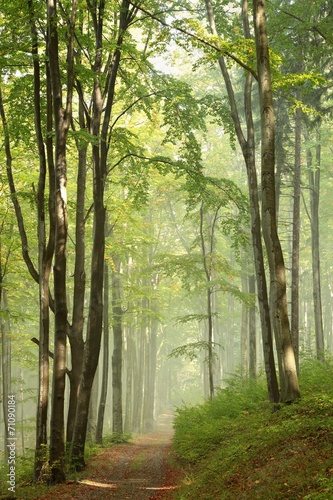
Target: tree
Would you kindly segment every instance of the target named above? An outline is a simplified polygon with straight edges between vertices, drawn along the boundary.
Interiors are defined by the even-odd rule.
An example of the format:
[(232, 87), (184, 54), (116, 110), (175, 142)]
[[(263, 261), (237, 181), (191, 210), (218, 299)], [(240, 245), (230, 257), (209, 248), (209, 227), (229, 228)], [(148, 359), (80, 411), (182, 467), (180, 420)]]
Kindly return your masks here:
[(109, 371), (109, 300), (109, 269), (107, 260), (105, 260), (104, 269), (104, 297), (103, 320), (103, 353), (102, 376), (102, 382), (100, 398), (96, 428), (96, 443), (102, 444), (103, 440), (103, 429), (105, 410), (107, 398)]
[[(244, 106), (246, 130), (246, 137), (242, 129), (240, 117), (237, 106), (234, 90), (224, 57), (220, 56), (218, 61), (225, 83), (229, 101), (231, 114), (236, 135), (242, 151), (247, 170), (250, 206), (251, 222), (251, 231), (257, 287), (263, 344), (266, 377), (269, 396), (270, 401), (275, 402), (279, 401), (280, 397), (275, 366), (273, 350), (273, 332), (271, 321), (264, 261), (264, 255), (261, 234), (261, 222), (258, 192), (258, 185), (255, 158), (255, 143), (254, 128), (252, 108), (252, 92), (253, 74), (248, 71), (244, 88)], [(248, 16), (248, 4), (245, 0), (242, 5), (242, 9), (244, 33), (246, 39), (250, 39), (250, 32)], [(210, 1), (206, 0), (206, 8), (210, 27), (213, 35), (217, 35), (213, 9)]]
[(284, 260), (277, 230), (276, 206), (275, 199), (275, 148), (274, 115), (272, 93), (270, 61), (266, 23), (265, 1), (260, 0), (253, 0), (253, 11), (256, 46), (261, 122), (261, 171), (262, 193), (262, 224), (270, 271), (271, 291), (271, 310), (276, 338), (277, 349), (281, 354), (283, 372), (280, 376), (281, 386), (281, 401), (292, 401), (300, 396), (295, 358), (291, 337), (288, 313), (286, 291), (286, 278)]
[[(84, 467), (84, 455), (90, 394), (99, 356), (102, 330), (103, 304), (102, 300), (105, 238), (105, 218), (104, 191), (108, 168), (107, 161), (111, 138), (109, 134), (112, 108), (114, 103), (115, 89), (121, 56), (121, 50), (126, 32), (136, 13), (136, 7), (131, 6), (127, 0), (123, 0), (120, 8), (116, 39), (116, 47), (113, 53), (109, 55), (109, 59), (107, 67), (107, 77), (104, 89), (102, 76), (103, 62), (102, 58), (103, 34), (106, 13), (104, 9), (104, 2), (99, 3), (98, 8), (90, 6), (90, 14), (93, 21), (95, 40), (94, 55), (92, 67), (95, 76), (92, 97), (92, 116), (89, 120), (91, 124), (90, 134), (95, 138), (92, 146), (93, 168), (93, 191), (94, 213), (93, 244), (91, 266), (91, 276), (88, 327), (84, 355), (82, 376), (80, 386), (71, 451), (73, 461), (78, 469)], [(86, 103), (84, 109), (88, 109)]]
[(64, 399), (66, 367), (67, 316), (66, 273), (66, 251), (68, 224), (67, 207), (67, 169), (66, 150), (68, 133), (71, 121), (74, 77), (74, 42), (77, 5), (77, 0), (73, 0), (68, 26), (67, 69), (67, 88), (66, 105), (63, 104), (62, 85), (60, 70), (60, 63), (58, 29), (58, 9), (56, 0), (48, 0), (47, 5), (48, 35), (48, 55), (50, 63), (50, 72), (52, 92), (55, 134), (55, 241), (54, 282), (55, 320), (53, 380), (51, 421), (50, 444), (50, 457), (51, 475), (50, 479), (51, 485), (65, 480), (64, 465)]

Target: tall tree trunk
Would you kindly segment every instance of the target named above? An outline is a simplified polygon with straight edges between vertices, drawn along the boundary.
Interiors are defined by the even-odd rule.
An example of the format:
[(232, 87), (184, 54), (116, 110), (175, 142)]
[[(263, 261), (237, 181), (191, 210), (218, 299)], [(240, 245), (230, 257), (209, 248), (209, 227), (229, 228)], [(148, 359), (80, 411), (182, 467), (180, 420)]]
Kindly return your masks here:
[[(34, 73), (34, 112), (36, 139), (39, 155), (39, 175), (37, 197), (38, 223), (38, 260), (40, 316), (39, 335), (39, 362), (38, 397), (36, 423), (36, 443), (35, 456), (34, 479), (38, 480), (44, 462), (47, 440), (47, 424), (49, 393), (49, 327), (50, 323), (49, 310), (49, 281), (54, 250), (55, 227), (54, 210), (55, 183), (53, 153), (46, 157), (42, 128), (40, 95), (41, 91), (41, 81), (38, 48), (38, 37), (33, 2), (29, 0), (29, 15), (32, 43), (32, 50)], [(48, 132), (47, 143), (48, 151), (53, 149), (51, 132), (52, 128), (52, 94), (50, 83), (49, 67), (47, 63), (46, 75), (47, 81), (47, 128)], [(47, 246), (46, 239), (45, 191), (47, 170), (49, 174), (49, 240)]]
[[(148, 335), (149, 342), (146, 348), (149, 353), (146, 368), (147, 377), (145, 387), (145, 398), (143, 412), (143, 432), (151, 432), (154, 428), (155, 391), (156, 379), (157, 348), (158, 321), (157, 318), (157, 306), (156, 299), (152, 298), (151, 301), (151, 307), (152, 315), (150, 316), (149, 327), (149, 337)], [(156, 275), (152, 281), (154, 288), (157, 288), (157, 277)]]
[(102, 92), (101, 83), (104, 12), (104, 1), (100, 4), (98, 9), (89, 4), (89, 11), (92, 17), (95, 30), (95, 58), (93, 66), (95, 77), (92, 100), (93, 116), (91, 122), (91, 133), (96, 139), (92, 146), (93, 164), (93, 189), (94, 211), (93, 243), (91, 269), (91, 279), (88, 326), (84, 352), (83, 368), (78, 399), (71, 451), (72, 462), (78, 470), (83, 469), (85, 465), (84, 458), (84, 451), (86, 436), (89, 404), (91, 389), (99, 358), (102, 330), (103, 304), (103, 278), (105, 239), (105, 219), (104, 192), (107, 173), (107, 157), (111, 139), (109, 130), (115, 90), (124, 33), (136, 13), (136, 7), (130, 7), (129, 0), (123, 0), (120, 10), (119, 19), (119, 33), (117, 41), (117, 47), (112, 57), (110, 56), (105, 92)]
[(67, 91), (66, 108), (63, 107), (62, 90), (62, 84), (60, 72), (59, 53), (57, 0), (47, 0), (48, 40), (48, 52), (52, 90), (55, 131), (55, 242), (54, 285), (55, 323), (52, 404), (50, 431), (50, 465), (51, 469), (50, 484), (65, 482), (64, 457), (64, 402), (66, 367), (67, 309), (66, 284), (66, 251), (68, 222), (67, 217), (67, 173), (66, 150), (68, 131), (70, 125), (73, 85), (74, 30), (77, 0), (72, 2), (72, 11), (69, 24), (70, 28), (67, 56)]
[(310, 191), (310, 214), (311, 236), (312, 260), (313, 292), (313, 301), (314, 313), (315, 329), (316, 351), (318, 360), (324, 361), (324, 338), (322, 314), (321, 284), (320, 265), (320, 248), (319, 225), (319, 211), (320, 189), (320, 173), (321, 155), (320, 132), (320, 123), (316, 130), (316, 151), (315, 166), (313, 162), (312, 154), (310, 149), (307, 150), (307, 159), (308, 175)]
[[(86, 274), (85, 269), (85, 204), (86, 182), (87, 154), (87, 148), (85, 144), (83, 148), (77, 140), (78, 158), (77, 189), (76, 201), (75, 250), (74, 283), (72, 319), (72, 324), (69, 330), (69, 339), (71, 354), (71, 371), (69, 372), (70, 388), (70, 393), (67, 423), (66, 442), (71, 443), (73, 436), (75, 418), (79, 388), (82, 372), (84, 348), (83, 332), (84, 324), (84, 309)], [(79, 118), (80, 130), (85, 130), (85, 123), (82, 104), (80, 101), (79, 106)]]
[(126, 369), (126, 387), (125, 392), (126, 396), (125, 405), (124, 430), (126, 432), (132, 432), (133, 410), (133, 404), (134, 406), (133, 398), (134, 376), (134, 358), (135, 360), (134, 351), (135, 347), (133, 339), (134, 334), (134, 330), (131, 324), (126, 331), (126, 351), (125, 355)]
[(102, 444), (103, 440), (103, 430), (105, 410), (107, 398), (109, 373), (109, 271), (107, 262), (105, 259), (104, 268), (104, 298), (103, 321), (103, 358), (102, 381), (101, 390), (96, 429), (96, 444)]
[[(9, 401), (15, 408), (15, 399), (11, 400), (11, 348), (9, 332), (9, 321), (8, 317), (9, 313), (8, 308), (6, 290), (4, 286), (3, 279), (2, 267), (0, 262), (0, 323), (1, 345), (1, 364), (2, 386), (2, 401), (4, 420), (4, 445), (5, 461), (8, 456), (8, 444), (12, 444), (9, 433), (8, 415)], [(15, 428), (15, 425), (10, 427)]]
[[(261, 235), (261, 222), (259, 204), (257, 175), (255, 161), (255, 151), (254, 128), (252, 112), (252, 82), (253, 78), (251, 74), (247, 74), (245, 83), (244, 96), (245, 116), (247, 137), (245, 138), (242, 129), (236, 101), (229, 73), (223, 57), (219, 57), (219, 64), (225, 83), (229, 100), (231, 113), (238, 141), (241, 147), (247, 171), (249, 192), (251, 221), (251, 231), (256, 277), (263, 347), (265, 371), (269, 398), (271, 402), (278, 402), (280, 397), (275, 366), (273, 347), (273, 338), (265, 270), (263, 249)], [(244, 34), (246, 38), (250, 38), (250, 33), (248, 17), (248, 4), (247, 0), (243, 0), (242, 5)], [(213, 11), (210, 0), (206, 0), (207, 13), (212, 33), (217, 34), (215, 24)]]
[[(256, 378), (257, 351), (256, 353), (257, 346), (256, 338), (256, 307), (254, 303), (249, 309), (249, 374), (250, 378)], [(255, 289), (255, 276), (251, 274), (248, 281), (249, 281), (248, 288), (250, 294), (255, 295), (256, 290)]]
[(280, 373), (281, 395), (281, 401), (293, 401), (300, 396), (295, 357), (291, 337), (287, 305), (285, 268), (281, 246), (277, 230), (275, 195), (275, 146), (274, 115), (271, 84), (270, 60), (266, 27), (265, 0), (253, 0), (253, 12), (255, 33), (261, 117), (261, 170), (262, 192), (262, 227), (268, 258), (272, 293), (271, 300), (271, 314), (276, 335), (277, 349), (280, 354), (283, 365), (283, 373)]
[[(134, 383), (133, 392), (134, 396), (133, 407), (133, 413), (132, 430), (136, 433), (140, 433), (142, 429), (142, 417), (143, 395), (144, 364), (143, 362), (144, 358), (145, 340), (144, 335), (146, 330), (138, 325), (137, 326), (138, 334), (136, 337), (136, 349), (133, 349), (133, 361)], [(144, 321), (142, 318), (142, 324)]]
[(112, 271), (112, 315), (113, 337), (112, 371), (112, 406), (113, 428), (113, 433), (118, 434), (123, 434), (122, 390), (123, 339), (122, 318), (121, 294), (120, 261), (114, 258), (115, 270)]
[[(302, 117), (302, 110), (298, 107), (295, 117), (295, 157), (293, 183), (294, 190), (293, 195), (293, 225), (292, 248), (292, 265), (291, 288), (291, 333), (296, 362), (297, 370), (299, 369), (299, 261), (300, 239), (300, 209), (301, 187), (301, 139)], [(297, 90), (296, 98), (299, 102), (301, 98), (301, 90)], [(302, 64), (299, 70), (302, 71)]]
[(210, 400), (214, 398), (214, 377), (213, 373), (214, 368), (213, 351), (213, 320), (212, 299), (212, 295), (214, 292), (213, 287), (209, 284), (212, 280), (212, 273), (211, 266), (207, 260), (212, 259), (214, 232), (214, 228), (220, 206), (217, 208), (211, 230), (212, 231), (210, 245), (210, 250), (207, 255), (206, 248), (203, 228), (204, 218), (204, 202), (202, 201), (200, 208), (200, 235), (201, 249), (204, 271), (207, 282), (206, 303), (207, 325), (208, 355), (208, 371), (209, 393)]
[[(248, 377), (249, 373), (249, 308), (244, 302), (242, 305), (241, 334), (241, 377)], [(242, 288), (242, 292), (248, 293), (248, 280), (247, 276), (243, 274), (241, 278)]]

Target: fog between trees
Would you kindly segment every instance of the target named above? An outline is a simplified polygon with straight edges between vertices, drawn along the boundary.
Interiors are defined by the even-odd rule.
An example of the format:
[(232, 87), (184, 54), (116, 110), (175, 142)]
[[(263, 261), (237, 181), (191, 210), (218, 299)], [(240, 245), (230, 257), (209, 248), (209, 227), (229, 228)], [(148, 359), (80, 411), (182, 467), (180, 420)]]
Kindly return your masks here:
[(5, 1), (1, 8), (1, 137), (0, 160), (1, 175), (0, 267), (2, 399), (3, 443), (7, 443), (6, 407), (9, 395), (16, 398), (17, 453), (28, 454), (34, 449), (34, 479), (46, 475), (50, 483), (63, 482), (68, 459), (78, 471), (85, 466), (84, 453), (86, 442), (153, 430), (157, 415), (213, 396), (232, 373), (245, 377), (266, 376), (269, 401), (289, 402), (300, 397), (297, 369), (304, 356), (314, 356), (323, 361), (332, 348), (331, 146), (331, 36), (328, 22), (332, 7), (331, 2), (268, 4), (260, 2), (224, 5), (151, 2), (147, 4), (71, 1), (62, 4), (49, 0), (46, 7), (32, 0), (23, 5)]

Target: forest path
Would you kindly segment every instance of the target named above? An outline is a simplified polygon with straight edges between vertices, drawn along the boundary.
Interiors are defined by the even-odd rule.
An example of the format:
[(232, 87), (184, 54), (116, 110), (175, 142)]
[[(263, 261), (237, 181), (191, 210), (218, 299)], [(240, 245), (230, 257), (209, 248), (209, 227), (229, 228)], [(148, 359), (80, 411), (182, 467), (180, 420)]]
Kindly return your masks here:
[(124, 499), (140, 500), (171, 499), (180, 471), (172, 468), (170, 464), (171, 452), (171, 442), (173, 433), (172, 426), (172, 415), (163, 415), (159, 420), (156, 431), (140, 436), (128, 443), (120, 444), (104, 450), (90, 460), (82, 478), (76, 484), (66, 484), (52, 487), (48, 494), (35, 500), (44, 500), (59, 499), (63, 500), (76, 499), (85, 500)]

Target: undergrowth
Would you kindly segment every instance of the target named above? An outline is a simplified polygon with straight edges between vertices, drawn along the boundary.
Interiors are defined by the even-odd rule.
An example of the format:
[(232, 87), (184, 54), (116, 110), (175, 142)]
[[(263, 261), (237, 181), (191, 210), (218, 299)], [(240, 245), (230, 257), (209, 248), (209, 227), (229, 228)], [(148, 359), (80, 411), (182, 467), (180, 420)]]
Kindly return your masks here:
[(176, 453), (184, 470), (184, 480), (182, 486), (175, 495), (177, 500), (192, 499), (222, 500), (226, 499), (273, 500), (278, 499), (333, 500), (333, 360), (322, 363), (312, 360), (302, 362), (300, 377), (302, 398), (291, 405), (280, 405), (273, 407), (267, 402), (267, 393), (264, 380), (244, 380), (236, 377), (231, 380), (227, 388), (219, 392), (215, 399), (193, 407), (183, 407), (176, 411), (174, 444)]

